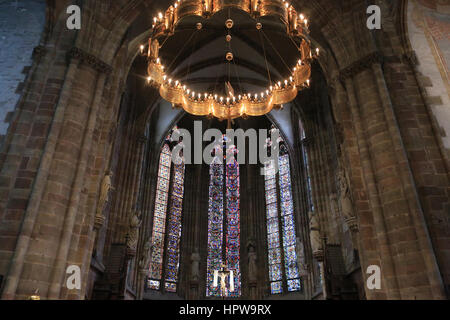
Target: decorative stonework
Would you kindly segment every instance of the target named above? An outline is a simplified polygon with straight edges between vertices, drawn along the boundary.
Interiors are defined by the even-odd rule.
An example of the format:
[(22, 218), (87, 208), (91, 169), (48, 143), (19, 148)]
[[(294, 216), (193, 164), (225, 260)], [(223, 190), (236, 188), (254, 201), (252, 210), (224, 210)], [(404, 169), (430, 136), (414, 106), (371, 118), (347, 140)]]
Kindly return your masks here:
[(33, 54), (32, 55), (34, 59), (39, 60), (43, 57), (44, 57), (47, 52), (47, 48), (46, 50), (45, 46), (39, 45), (40, 46), (36, 46), (33, 50)]
[(340, 75), (339, 77), (341, 81), (345, 81), (346, 79), (351, 78), (355, 76), (365, 70), (371, 67), (373, 64), (377, 63), (381, 63), (385, 60), (384, 59), (383, 55), (379, 52), (378, 51), (370, 54), (353, 63), (349, 66), (340, 71)]
[(92, 55), (77, 47), (74, 47), (68, 51), (68, 58), (71, 59), (77, 59), (81, 61), (79, 62), (85, 63), (93, 68), (99, 72), (108, 74), (112, 72), (112, 67), (98, 58)]

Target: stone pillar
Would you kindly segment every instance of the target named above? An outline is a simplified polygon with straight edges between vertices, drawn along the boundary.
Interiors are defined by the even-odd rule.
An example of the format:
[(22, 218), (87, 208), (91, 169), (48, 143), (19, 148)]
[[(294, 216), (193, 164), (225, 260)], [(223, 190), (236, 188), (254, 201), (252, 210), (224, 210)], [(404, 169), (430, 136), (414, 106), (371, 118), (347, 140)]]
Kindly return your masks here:
[(98, 111), (100, 107), (100, 102), (103, 92), (106, 77), (105, 74), (100, 74), (97, 81), (97, 87), (94, 94), (90, 113), (82, 144), (80, 157), (70, 200), (69, 205), (69, 209), (66, 215), (62, 232), (62, 236), (57, 256), (48, 296), (49, 299), (59, 299), (63, 278), (65, 274), (66, 263), (71, 243), (74, 225), (77, 212), (79, 208), (80, 197), (81, 191), (84, 186), (87, 163), (93, 140), (93, 132), (97, 119)]
[(23, 219), (23, 223), (11, 261), (9, 270), (5, 278), (5, 284), (2, 293), (2, 299), (14, 299), (22, 272), (25, 258), (30, 244), (31, 236), (39, 209), (39, 205), (41, 201), (48, 178), (50, 172), (50, 168), (57, 144), (59, 136), (61, 132), (66, 108), (71, 94), (73, 82), (78, 69), (79, 59), (72, 59), (68, 69), (66, 77), (59, 99), (51, 127), (43, 153), (42, 159), (39, 168)]
[[(371, 209), (375, 224), (375, 228), (378, 242), (381, 266), (384, 276), (382, 281), (388, 298), (393, 299), (400, 299), (396, 277), (394, 279), (394, 270), (389, 243), (387, 238), (383, 215), (374, 176), (367, 143), (365, 138), (362, 124), (358, 109), (358, 103), (356, 97), (352, 79), (346, 79), (345, 84), (346, 88), (356, 134), (358, 139), (358, 145), (362, 160), (362, 165), (364, 172), (364, 176), (369, 195)], [(373, 292), (366, 289), (366, 295), (369, 300), (373, 297)]]

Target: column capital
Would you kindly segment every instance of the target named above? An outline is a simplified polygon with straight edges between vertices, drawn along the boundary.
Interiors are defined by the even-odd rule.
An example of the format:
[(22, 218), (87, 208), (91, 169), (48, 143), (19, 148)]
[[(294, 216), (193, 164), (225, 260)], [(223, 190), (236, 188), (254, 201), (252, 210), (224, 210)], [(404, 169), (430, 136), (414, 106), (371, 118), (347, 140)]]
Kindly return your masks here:
[(141, 144), (145, 144), (146, 143), (148, 139), (145, 135), (141, 134), (142, 135), (137, 135), (136, 140), (137, 142)]
[(82, 63), (84, 63), (90, 66), (94, 69), (101, 73), (103, 73), (108, 74), (112, 72), (112, 67), (108, 64), (104, 62), (100, 59), (89, 53), (77, 47), (74, 47), (68, 51), (67, 55), (69, 59), (77, 59)]
[(345, 82), (348, 78), (352, 78), (363, 71), (369, 68), (376, 63), (381, 63), (384, 61), (384, 57), (381, 52), (376, 51), (354, 62), (345, 68), (340, 71), (340, 75), (339, 77), (341, 81)]
[(47, 51), (46, 47), (41, 45), (37, 45), (33, 50), (32, 56), (34, 60), (35, 59), (39, 60), (46, 55)]

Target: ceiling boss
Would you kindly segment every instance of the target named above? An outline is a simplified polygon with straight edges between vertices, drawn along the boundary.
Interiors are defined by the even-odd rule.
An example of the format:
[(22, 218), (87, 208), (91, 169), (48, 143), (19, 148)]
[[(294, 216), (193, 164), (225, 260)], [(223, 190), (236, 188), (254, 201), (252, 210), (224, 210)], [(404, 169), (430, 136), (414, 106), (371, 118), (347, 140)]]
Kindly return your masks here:
[[(277, 0), (178, 0), (163, 13), (159, 13), (153, 20), (153, 30), (148, 49), (148, 83), (158, 89), (162, 98), (172, 103), (174, 107), (182, 108), (189, 114), (200, 116), (206, 116), (231, 121), (237, 118), (245, 118), (249, 116), (262, 116), (281, 106), (294, 100), (300, 90), (309, 87), (310, 83), (312, 61), (318, 57), (319, 49), (312, 52), (309, 35), (309, 23), (303, 14), (299, 14), (287, 1)], [(229, 8), (236, 8), (248, 13), (248, 19), (255, 20), (255, 29), (262, 34), (264, 26), (258, 19), (264, 16), (274, 16), (279, 17), (286, 27), (286, 32), (296, 46), (299, 52), (299, 58), (297, 64), (290, 69), (291, 74), (283, 81), (272, 82), (269, 71), (268, 87), (260, 92), (236, 94), (229, 81), (225, 83), (226, 91), (226, 96), (221, 96), (213, 92), (197, 93), (189, 88), (189, 84), (173, 79), (167, 74), (159, 56), (160, 40), (163, 36), (167, 38), (173, 35), (178, 22), (183, 18), (189, 16), (198, 16), (208, 19), (218, 12)], [(224, 59), (230, 64), (235, 58), (231, 46), (234, 21), (230, 18), (224, 23), (228, 31), (225, 38), (229, 49), (224, 55)], [(203, 27), (203, 23), (197, 23), (195, 27), (200, 31)], [(144, 54), (145, 47), (141, 45), (141, 53)]]

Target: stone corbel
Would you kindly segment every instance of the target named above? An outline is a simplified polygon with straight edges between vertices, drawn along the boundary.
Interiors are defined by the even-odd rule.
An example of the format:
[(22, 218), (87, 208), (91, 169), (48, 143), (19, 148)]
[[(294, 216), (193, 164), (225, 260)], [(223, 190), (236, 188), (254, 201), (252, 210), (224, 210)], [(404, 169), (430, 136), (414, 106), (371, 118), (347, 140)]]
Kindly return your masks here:
[(46, 50), (45, 46), (39, 45), (40, 46), (36, 46), (33, 50), (32, 56), (33, 58), (34, 59), (38, 61), (43, 58), (46, 54), (47, 52), (47, 48)]
[(377, 63), (381, 63), (385, 60), (381, 52), (376, 51), (358, 60), (347, 67), (341, 70), (339, 78), (344, 83), (346, 79), (352, 78), (363, 71), (370, 68), (373, 64)]
[(77, 47), (73, 47), (73, 48), (69, 50), (67, 55), (69, 60), (73, 59), (77, 59), (82, 63), (86, 64), (90, 66), (94, 69), (101, 73), (110, 74), (112, 71), (112, 67), (98, 58), (93, 55), (88, 53), (81, 49)]

